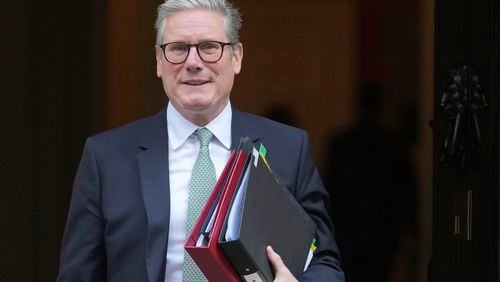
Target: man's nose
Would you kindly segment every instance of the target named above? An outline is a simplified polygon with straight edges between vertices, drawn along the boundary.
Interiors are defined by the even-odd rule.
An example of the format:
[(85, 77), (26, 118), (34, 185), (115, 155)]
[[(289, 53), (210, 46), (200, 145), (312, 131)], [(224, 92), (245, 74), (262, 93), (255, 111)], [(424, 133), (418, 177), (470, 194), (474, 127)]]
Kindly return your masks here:
[(196, 70), (201, 69), (202, 65), (203, 67), (203, 62), (200, 57), (195, 46), (191, 46), (190, 48), (191, 48), (187, 58), (186, 57), (185, 66), (188, 70)]

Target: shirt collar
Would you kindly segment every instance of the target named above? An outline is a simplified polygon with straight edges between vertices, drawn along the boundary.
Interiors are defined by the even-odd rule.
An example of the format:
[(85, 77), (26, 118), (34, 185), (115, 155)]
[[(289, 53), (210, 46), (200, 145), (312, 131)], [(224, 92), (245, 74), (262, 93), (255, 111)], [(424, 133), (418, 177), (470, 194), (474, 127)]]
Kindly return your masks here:
[[(168, 135), (174, 150), (180, 147), (192, 134), (192, 133), (199, 127), (186, 119), (177, 111), (173, 105), (169, 102), (167, 106), (166, 114)], [(231, 125), (232, 117), (232, 111), (230, 103), (229, 101), (223, 111), (213, 120), (208, 124), (205, 127), (211, 131), (216, 139), (227, 149), (230, 149), (231, 145), (231, 127), (227, 124)]]

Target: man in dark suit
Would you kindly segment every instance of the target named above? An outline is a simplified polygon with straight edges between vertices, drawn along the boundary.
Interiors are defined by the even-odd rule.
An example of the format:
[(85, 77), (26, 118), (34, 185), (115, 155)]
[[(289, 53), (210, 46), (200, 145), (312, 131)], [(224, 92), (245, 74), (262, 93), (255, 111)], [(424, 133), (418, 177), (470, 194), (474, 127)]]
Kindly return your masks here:
[[(169, 103), (159, 114), (91, 137), (87, 140), (75, 181), (62, 247), (58, 281), (201, 281), (204, 276), (186, 276), (188, 255), (183, 250), (188, 223), (187, 216), (192, 194), (190, 194), (193, 166), (197, 164), (203, 141), (198, 132), (202, 131), (210, 135), (208, 147), (211, 168), (218, 176), (240, 136), (247, 136), (266, 145), (268, 150), (267, 159), (280, 181), (292, 194), (317, 225), (317, 248), (310, 266), (299, 279), (305, 281), (344, 281), (337, 248), (327, 210), (328, 197), (314, 163), (307, 135), (304, 131), (236, 110), (231, 106), (229, 98), (235, 75), (240, 71), (244, 48), (237, 38), (242, 21), (238, 12), (227, 0), (168, 0), (159, 8), (156, 26), (158, 31), (156, 49), (157, 75), (161, 78)], [(268, 257), (276, 273), (276, 281), (296, 281), (278, 255), (268, 247)]]

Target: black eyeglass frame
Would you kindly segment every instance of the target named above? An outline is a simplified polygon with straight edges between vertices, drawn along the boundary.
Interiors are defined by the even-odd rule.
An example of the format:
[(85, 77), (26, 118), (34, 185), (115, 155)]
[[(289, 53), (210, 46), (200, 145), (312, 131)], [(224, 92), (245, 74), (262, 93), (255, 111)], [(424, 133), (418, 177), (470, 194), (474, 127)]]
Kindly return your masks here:
[[(227, 42), (223, 42), (212, 40), (208, 40), (210, 41), (205, 41), (195, 44), (189, 44), (182, 42), (170, 42), (159, 45), (160, 49), (161, 49), (164, 56), (165, 60), (172, 64), (180, 64), (184, 63), (187, 59), (189, 55), (192, 48), (192, 47), (196, 47), (196, 50), (199, 57), (202, 61), (209, 63), (214, 63), (219, 61), (222, 57), (224, 53), (224, 50), (225, 46), (231, 46), (235, 44), (236, 43)], [(182, 61), (178, 62), (173, 62), (168, 59), (166, 55), (165, 50), (166, 46), (172, 44), (182, 44), (188, 47), (185, 57)], [(219, 57), (215, 60), (205, 60), (200, 53), (199, 46), (206, 43), (216, 43), (220, 45), (221, 47), (221, 52)]]

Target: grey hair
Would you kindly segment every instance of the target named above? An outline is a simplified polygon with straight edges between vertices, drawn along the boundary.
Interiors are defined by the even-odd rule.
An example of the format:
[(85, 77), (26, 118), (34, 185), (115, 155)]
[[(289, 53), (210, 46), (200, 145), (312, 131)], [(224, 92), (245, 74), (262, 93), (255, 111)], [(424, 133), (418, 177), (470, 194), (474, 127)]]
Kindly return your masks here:
[(226, 34), (230, 43), (239, 43), (239, 34), (242, 24), (242, 20), (241, 15), (237, 9), (227, 0), (167, 0), (159, 6), (155, 27), (157, 31), (156, 40), (156, 44), (159, 45), (163, 43), (164, 23), (167, 18), (174, 13), (183, 10), (194, 9), (198, 8), (205, 9), (221, 13), (223, 16)]

